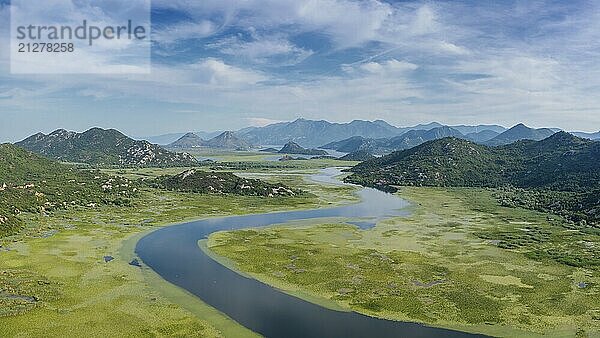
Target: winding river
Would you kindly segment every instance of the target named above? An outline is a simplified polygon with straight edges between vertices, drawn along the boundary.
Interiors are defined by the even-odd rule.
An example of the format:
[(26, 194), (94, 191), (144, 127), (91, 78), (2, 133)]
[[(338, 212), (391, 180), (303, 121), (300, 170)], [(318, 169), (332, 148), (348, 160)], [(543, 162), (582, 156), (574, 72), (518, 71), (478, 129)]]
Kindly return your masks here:
[[(423, 325), (375, 318), (353, 312), (342, 312), (325, 308), (290, 295), (256, 280), (241, 275), (227, 268), (211, 258), (199, 248), (198, 241), (207, 238), (212, 232), (260, 227), (300, 220), (334, 217), (360, 220), (352, 223), (364, 229), (373, 227), (378, 220), (406, 215), (408, 203), (399, 197), (364, 187), (358, 193), (362, 201), (356, 204), (332, 208), (238, 216), (208, 219), (162, 228), (145, 236), (137, 243), (136, 252), (143, 262), (167, 281), (186, 290), (247, 328), (266, 337), (304, 338), (319, 337), (333, 338), (338, 337), (350, 338), (357, 337), (474, 337), (478, 335), (451, 330), (428, 327)], [(339, 169), (329, 168), (310, 178), (316, 181), (329, 184), (342, 184), (334, 178), (340, 173)]]

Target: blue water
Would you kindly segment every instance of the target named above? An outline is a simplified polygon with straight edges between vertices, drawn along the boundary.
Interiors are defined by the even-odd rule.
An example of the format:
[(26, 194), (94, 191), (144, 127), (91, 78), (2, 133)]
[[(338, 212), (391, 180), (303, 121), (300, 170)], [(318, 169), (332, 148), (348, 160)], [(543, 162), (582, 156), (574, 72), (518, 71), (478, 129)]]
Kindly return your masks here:
[[(360, 226), (366, 228), (374, 226), (377, 221), (392, 217), (406, 216), (408, 203), (401, 198), (372, 189), (366, 188), (358, 192), (362, 202), (352, 205), (332, 208), (207, 219), (164, 228), (147, 235), (138, 242), (136, 252), (143, 262), (168, 281), (190, 292), (247, 328), (266, 337), (299, 338), (321, 337), (334, 338), (372, 337), (376, 338), (395, 337), (473, 337), (477, 335), (450, 330), (428, 327), (418, 324), (379, 319), (352, 312), (343, 312), (327, 309), (287, 294), (256, 280), (242, 276), (215, 261), (199, 249), (198, 241), (206, 238), (212, 233), (218, 231), (262, 227), (291, 221), (333, 217), (356, 218), (361, 220)], [(328, 184), (341, 184), (334, 177), (341, 172), (337, 169), (327, 169), (311, 179)], [(374, 220), (368, 222), (363, 219)]]

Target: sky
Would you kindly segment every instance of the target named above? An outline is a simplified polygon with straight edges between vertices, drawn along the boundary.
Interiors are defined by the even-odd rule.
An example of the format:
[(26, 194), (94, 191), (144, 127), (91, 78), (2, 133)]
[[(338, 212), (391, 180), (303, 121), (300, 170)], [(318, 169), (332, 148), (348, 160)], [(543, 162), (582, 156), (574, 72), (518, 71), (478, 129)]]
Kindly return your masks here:
[[(0, 142), (19, 140), (39, 131), (48, 132), (58, 128), (81, 131), (94, 126), (118, 129), (130, 135), (149, 136), (173, 132), (231, 130), (299, 118), (322, 119), (337, 122), (383, 119), (394, 125), (405, 126), (435, 121), (446, 124), (500, 124), (508, 127), (521, 122), (534, 127), (555, 127), (575, 131), (599, 131), (600, 124), (600, 1), (507, 1), (261, 0), (152, 0), (152, 64), (150, 74), (55, 74), (19, 75), (10, 73), (10, 5), (8, 0), (0, 0)], [(106, 6), (120, 6), (113, 0), (98, 0)], [(46, 15), (59, 10), (48, 4)], [(83, 4), (92, 0), (72, 0)]]

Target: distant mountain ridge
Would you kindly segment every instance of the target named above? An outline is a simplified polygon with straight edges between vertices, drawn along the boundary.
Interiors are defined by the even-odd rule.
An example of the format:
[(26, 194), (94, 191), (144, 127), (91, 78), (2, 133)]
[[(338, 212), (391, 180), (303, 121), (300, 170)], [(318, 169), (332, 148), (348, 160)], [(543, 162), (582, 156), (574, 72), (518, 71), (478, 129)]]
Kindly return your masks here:
[(92, 128), (85, 132), (79, 133), (59, 129), (49, 134), (38, 133), (22, 141), (16, 143), (15, 145), (50, 158), (65, 162), (85, 163), (92, 165), (148, 166), (188, 166), (197, 164), (196, 158), (188, 154), (171, 152), (145, 141), (137, 141), (128, 137), (115, 129)]
[[(133, 137), (134, 139), (139, 140), (145, 140), (153, 144), (161, 145), (162, 146), (166, 146), (177, 141), (179, 139), (189, 133), (182, 132), (180, 133), (173, 133), (158, 135), (142, 137)], [(203, 131), (194, 131), (192, 133), (205, 140), (207, 140), (215, 137), (222, 133), (222, 131), (207, 132)]]
[(442, 126), (428, 130), (411, 130), (399, 136), (389, 138), (373, 139), (369, 139), (361, 137), (353, 137), (342, 141), (334, 142), (321, 146), (321, 148), (334, 150), (342, 152), (353, 153), (363, 151), (372, 154), (386, 154), (394, 151), (408, 149), (429, 141), (446, 137), (468, 138), (458, 131), (450, 127)]
[[(410, 131), (426, 131), (443, 127), (449, 127), (461, 133), (467, 139), (479, 143), (485, 143), (491, 145), (499, 145), (508, 144), (523, 139), (540, 140), (560, 130), (555, 128), (532, 129), (522, 125), (516, 125), (520, 127), (502, 136), (499, 135), (509, 131), (506, 127), (493, 124), (471, 125), (445, 125), (435, 122), (407, 127), (396, 127), (382, 120), (369, 121), (357, 120), (347, 123), (334, 123), (323, 120), (318, 121), (299, 118), (295, 121), (275, 123), (262, 127), (247, 127), (234, 132), (235, 136), (253, 145), (265, 146), (282, 145), (292, 141), (306, 148), (314, 148), (331, 143), (343, 141), (353, 138), (359, 138), (373, 140), (385, 139), (400, 136)], [(186, 135), (186, 133), (174, 133), (147, 138), (152, 142), (177, 147), (176, 141)], [(208, 140), (221, 134), (223, 132), (192, 132), (202, 140)], [(592, 133), (572, 132), (575, 136), (591, 139), (600, 139), (600, 132)], [(355, 152), (358, 148), (352, 148)]]
[[(522, 124), (519, 124), (500, 134), (493, 130), (484, 130), (465, 135), (453, 127), (444, 126), (438, 127), (428, 130), (411, 130), (399, 136), (388, 138), (371, 139), (360, 137), (353, 137), (348, 139), (330, 143), (322, 146), (320, 148), (333, 150), (350, 153), (360, 151), (366, 151), (372, 154), (378, 154), (383, 155), (395, 151), (409, 149), (429, 141), (449, 137), (453, 137), (472, 141), (479, 144), (496, 146), (509, 144), (522, 140), (540, 140), (548, 137), (556, 133), (551, 129), (535, 129), (529, 128)], [(468, 131), (475, 130), (479, 127), (468, 127), (463, 126), (463, 130)]]
[[(292, 122), (283, 122), (261, 127), (253, 127), (240, 130), (236, 134), (254, 144), (269, 145), (276, 145), (285, 144), (291, 141), (295, 142), (304, 147), (313, 148), (334, 142), (356, 137), (361, 137), (367, 139), (378, 139), (395, 137), (414, 130), (421, 130), (425, 131), (446, 126), (436, 122), (408, 127), (396, 127), (382, 120), (370, 121), (357, 120), (347, 123), (333, 123), (323, 120), (319, 121), (303, 119), (298, 119)], [(500, 132), (506, 130), (504, 127), (493, 125), (483, 125), (479, 126), (457, 126), (466, 133), (485, 130), (495, 130)]]
[(500, 133), (493, 130), (482, 130), (484, 131), (470, 133), (465, 135), (467, 139), (472, 141), (476, 143), (483, 143), (492, 139), (500, 135)]
[(396, 127), (390, 125), (383, 121), (353, 121), (347, 124), (331, 123), (323, 120), (317, 121), (299, 119), (292, 122), (279, 123), (259, 128), (249, 128), (241, 130), (236, 134), (254, 144), (271, 145), (278, 145), (285, 144), (292, 141), (304, 147), (316, 147), (334, 141), (343, 139), (354, 136), (375, 137), (395, 136), (399, 132)]
[(576, 132), (575, 132), (570, 133), (578, 137), (587, 139), (596, 140), (600, 140), (600, 131), (595, 133)]

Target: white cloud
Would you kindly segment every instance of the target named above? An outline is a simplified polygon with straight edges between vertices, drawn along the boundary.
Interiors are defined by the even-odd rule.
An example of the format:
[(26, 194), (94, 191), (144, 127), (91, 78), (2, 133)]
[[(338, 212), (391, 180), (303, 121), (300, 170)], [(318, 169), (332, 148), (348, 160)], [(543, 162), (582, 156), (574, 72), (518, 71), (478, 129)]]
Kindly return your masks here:
[(193, 77), (199, 82), (218, 86), (245, 85), (253, 85), (259, 82), (267, 80), (265, 76), (253, 71), (247, 70), (229, 65), (220, 60), (212, 58), (209, 58), (190, 66), (190, 69), (195, 72)]
[(238, 36), (223, 39), (215, 43), (208, 45), (209, 48), (213, 48), (224, 54), (241, 58), (258, 63), (274, 62), (280, 65), (290, 65), (300, 63), (315, 53), (312, 51), (301, 48), (293, 44), (284, 37), (273, 36), (265, 37), (254, 36), (252, 41), (243, 41)]
[(155, 0), (154, 5), (158, 7), (175, 8), (197, 16), (197, 20), (203, 20), (207, 17), (222, 17), (221, 26), (232, 25), (243, 28), (251, 27), (256, 30), (265, 31), (277, 30), (281, 32), (293, 27), (293, 33), (318, 32), (327, 36), (332, 40), (337, 48), (346, 48), (358, 46), (370, 41), (392, 42), (401, 39), (434, 33), (440, 29), (434, 8), (427, 4), (415, 7), (414, 4), (404, 5), (392, 5), (386, 2), (375, 0), (360, 1), (344, 0), (258, 0), (236, 1), (232, 0), (192, 2), (184, 0)]
[(440, 41), (436, 47), (442, 52), (448, 53), (449, 54), (462, 55), (466, 55), (471, 54), (469, 50), (463, 47), (459, 46), (455, 44), (444, 41)]
[[(193, 63), (155, 64), (151, 75), (110, 75), (83, 77), (42, 77), (12, 78), (0, 73), (0, 107), (37, 108), (59, 95), (101, 101), (107, 98), (146, 98), (151, 106), (191, 107), (189, 111), (214, 116), (215, 129), (224, 129), (235, 120), (258, 125), (268, 121), (287, 120), (298, 116), (339, 121), (383, 118), (400, 125), (437, 120), (448, 123), (498, 123), (509, 125), (522, 121), (539, 126), (555, 125), (568, 129), (598, 129), (600, 100), (600, 68), (596, 61), (600, 55), (599, 10), (587, 9), (552, 25), (545, 21), (538, 27), (533, 19), (526, 22), (539, 31), (530, 36), (517, 34), (513, 31), (533, 14), (530, 10), (515, 14), (508, 10), (470, 6), (467, 10), (454, 3), (412, 2), (391, 4), (373, 0), (359, 2), (347, 0), (281, 0), (209, 1), (155, 0), (156, 4), (186, 11), (198, 22), (168, 26), (158, 32), (159, 39), (167, 44), (195, 37), (213, 36), (229, 27), (244, 32), (239, 36), (223, 37)], [(330, 38), (331, 48), (313, 55), (310, 60), (322, 57), (332, 66), (319, 75), (306, 71), (300, 80), (283, 72), (269, 73), (271, 65), (294, 64), (312, 52), (293, 36), (309, 34)], [(341, 53), (348, 64), (341, 65), (342, 73), (331, 61)], [(344, 54), (344, 48), (356, 47)], [(305, 71), (300, 64), (297, 72)]]
[(163, 45), (169, 45), (183, 40), (204, 38), (213, 34), (218, 30), (214, 23), (209, 20), (201, 20), (198, 22), (184, 22), (157, 29), (153, 29), (152, 36), (153, 40)]

